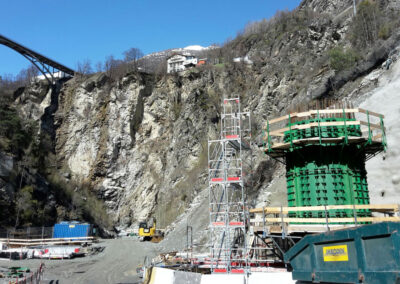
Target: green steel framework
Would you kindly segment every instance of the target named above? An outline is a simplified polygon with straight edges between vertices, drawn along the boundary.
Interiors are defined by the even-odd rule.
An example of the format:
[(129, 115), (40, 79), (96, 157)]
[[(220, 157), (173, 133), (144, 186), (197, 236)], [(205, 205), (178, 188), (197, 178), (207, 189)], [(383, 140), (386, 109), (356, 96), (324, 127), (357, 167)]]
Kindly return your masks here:
[[(350, 205), (369, 204), (369, 197), (365, 161), (380, 152), (386, 150), (386, 142), (383, 116), (361, 109), (347, 109), (343, 108), (331, 110), (313, 110), (302, 113), (289, 114), (285, 117), (272, 120), (273, 121), (287, 121), (285, 128), (278, 130), (270, 130), (273, 123), (267, 122), (266, 128), (265, 149), (266, 154), (286, 164), (286, 172), (288, 203), (288, 207), (336, 205)], [(291, 217), (309, 218), (340, 217), (353, 217), (354, 210), (329, 210), (327, 211), (309, 211), (293, 212), (288, 215)], [(366, 217), (372, 214), (367, 210), (357, 210), (357, 216)], [(366, 115), (367, 121), (357, 120), (355, 114), (361, 114)], [(282, 138), (282, 143), (273, 143), (274, 136)], [(372, 123), (373, 118), (379, 122)]]

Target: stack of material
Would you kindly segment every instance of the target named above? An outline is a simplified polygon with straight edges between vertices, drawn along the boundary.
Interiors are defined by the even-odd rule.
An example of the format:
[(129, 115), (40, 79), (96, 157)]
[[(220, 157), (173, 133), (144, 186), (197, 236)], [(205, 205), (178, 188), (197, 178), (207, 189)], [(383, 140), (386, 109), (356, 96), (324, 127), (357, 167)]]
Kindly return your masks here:
[(11, 267), (2, 273), (3, 274), (3, 278), (5, 278), (5, 282), (3, 283), (16, 284), (38, 284), (42, 283), (44, 270), (44, 265), (42, 262), (39, 267), (35, 270), (33, 271), (28, 267)]
[(20, 260), (28, 258), (30, 259), (35, 258), (43, 259), (42, 258), (54, 259), (58, 259), (71, 258), (79, 256), (84, 256), (86, 253), (86, 249), (84, 249), (80, 246), (57, 246), (41, 245), (43, 246), (38, 246), (23, 248), (8, 248), (7, 246), (3, 246), (2, 250), (0, 250), (0, 258), (12, 260)]
[(6, 250), (1, 250), (0, 253), (0, 259), (19, 260), (26, 259), (27, 257), (27, 252), (26, 250), (18, 249), (19, 250), (13, 249), (10, 249)]
[(207, 259), (207, 255), (197, 255), (192, 258), (191, 253), (185, 252), (179, 252), (175, 251), (161, 254), (152, 259), (150, 264), (139, 266), (137, 269), (137, 273), (140, 275), (146, 274), (146, 270), (152, 267), (169, 268), (176, 271), (177, 270), (181, 271), (182, 270), (189, 272), (210, 273), (209, 265), (205, 265)]
[(33, 258), (40, 258), (57, 259), (61, 259), (68, 258), (68, 259), (79, 256), (83, 256), (85, 255), (85, 251), (79, 246), (38, 246), (40, 247), (32, 248), (28, 249), (28, 250), (31, 254), (29, 255)]
[(190, 260), (187, 258), (183, 256), (186, 254), (173, 251), (175, 252), (170, 252), (161, 254), (154, 258), (152, 261), (153, 264), (158, 267), (178, 267), (184, 265), (190, 264)]

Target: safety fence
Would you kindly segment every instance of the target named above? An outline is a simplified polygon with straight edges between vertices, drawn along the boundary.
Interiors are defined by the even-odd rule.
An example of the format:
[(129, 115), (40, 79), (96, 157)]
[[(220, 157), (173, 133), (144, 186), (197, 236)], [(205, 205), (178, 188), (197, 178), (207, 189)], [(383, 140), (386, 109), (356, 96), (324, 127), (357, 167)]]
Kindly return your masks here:
[(21, 228), (15, 229), (14, 228), (8, 229), (0, 229), (0, 238), (13, 239), (37, 239), (42, 238), (40, 239), (52, 238), (53, 236), (53, 227), (23, 227), (25, 228)]

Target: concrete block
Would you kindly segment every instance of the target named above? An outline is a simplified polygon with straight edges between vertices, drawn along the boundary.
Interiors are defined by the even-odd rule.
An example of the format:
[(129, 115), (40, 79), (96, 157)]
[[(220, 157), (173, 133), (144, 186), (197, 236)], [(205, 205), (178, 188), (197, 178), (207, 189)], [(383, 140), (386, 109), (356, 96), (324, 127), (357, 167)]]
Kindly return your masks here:
[(155, 284), (174, 284), (174, 270), (167, 269), (158, 267), (154, 267), (152, 270), (151, 276), (150, 280), (151, 279), (150, 283)]
[(245, 284), (245, 277), (244, 275), (224, 274), (212, 274), (210, 275), (203, 275), (201, 279), (201, 284), (221, 284), (225, 283), (234, 284)]
[(261, 283), (276, 284), (294, 284), (297, 282), (296, 281), (292, 279), (292, 273), (288, 272), (267, 272), (263, 273), (253, 273), (249, 276), (248, 280), (248, 284), (257, 284)]
[(200, 284), (201, 282), (202, 274), (190, 272), (176, 271), (174, 273), (174, 284)]

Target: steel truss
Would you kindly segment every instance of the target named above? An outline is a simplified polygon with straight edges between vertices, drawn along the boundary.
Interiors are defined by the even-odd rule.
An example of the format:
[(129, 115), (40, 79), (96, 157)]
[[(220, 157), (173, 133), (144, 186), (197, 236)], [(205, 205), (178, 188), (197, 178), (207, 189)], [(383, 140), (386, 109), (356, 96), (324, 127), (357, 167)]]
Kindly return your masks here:
[(0, 44), (4, 45), (14, 50), (19, 53), (32, 63), (44, 76), (50, 84), (55, 84), (55, 78), (54, 73), (59, 71), (74, 77), (75, 71), (55, 61), (32, 50), (0, 34)]

